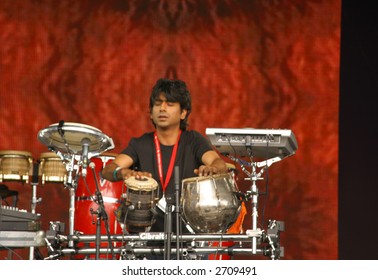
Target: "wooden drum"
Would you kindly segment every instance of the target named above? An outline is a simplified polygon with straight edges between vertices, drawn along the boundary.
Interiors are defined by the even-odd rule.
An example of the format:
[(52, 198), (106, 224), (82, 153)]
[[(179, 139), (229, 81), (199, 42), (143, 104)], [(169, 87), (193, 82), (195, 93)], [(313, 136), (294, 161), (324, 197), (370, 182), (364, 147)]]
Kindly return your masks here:
[(55, 153), (51, 152), (47, 152), (40, 155), (39, 176), (41, 176), (42, 184), (45, 184), (45, 182), (62, 183), (66, 183), (67, 179), (67, 171), (65, 165), (64, 166), (62, 159)]
[(0, 182), (7, 181), (20, 181), (28, 183), (29, 182), (29, 178), (32, 174), (33, 170), (33, 158), (31, 152), (21, 151), (9, 150), (0, 151)]

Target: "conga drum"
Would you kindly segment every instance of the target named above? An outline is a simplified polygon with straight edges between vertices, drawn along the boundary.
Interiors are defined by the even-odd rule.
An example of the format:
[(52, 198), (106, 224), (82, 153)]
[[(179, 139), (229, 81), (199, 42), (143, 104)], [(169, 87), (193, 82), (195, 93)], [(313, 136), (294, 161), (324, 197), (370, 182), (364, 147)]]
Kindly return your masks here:
[(6, 150), (0, 152), (0, 182), (7, 181), (19, 181), (27, 183), (29, 182), (29, 178), (33, 172), (33, 158), (31, 153), (26, 151)]
[[(99, 208), (99, 206), (96, 202), (96, 184), (95, 177), (92, 171), (88, 170), (86, 177), (80, 177), (76, 191), (75, 198), (75, 213), (74, 218), (75, 230), (86, 235), (91, 235), (96, 234), (96, 225), (97, 215), (91, 213), (91, 210), (96, 212)], [(96, 173), (97, 182), (104, 203), (104, 207), (108, 217), (109, 229), (110, 235), (123, 233), (120, 225), (117, 221), (114, 212), (120, 206), (120, 199), (122, 194), (123, 182), (111, 182), (100, 178), (99, 173), (105, 166), (114, 160), (116, 154), (105, 152), (99, 156), (90, 158), (90, 162), (95, 164), (94, 170)], [(95, 242), (87, 243), (78, 244), (78, 248), (90, 247), (95, 249)], [(101, 235), (106, 235), (107, 233), (104, 221), (101, 221)], [(101, 259), (112, 258), (111, 254), (100, 254)], [(101, 248), (110, 248), (108, 242), (101, 242)], [(88, 258), (88, 256), (82, 256), (78, 255), (77, 258)], [(113, 249), (117, 246), (117, 242), (113, 242)], [(89, 255), (89, 258), (94, 258), (94, 255)]]

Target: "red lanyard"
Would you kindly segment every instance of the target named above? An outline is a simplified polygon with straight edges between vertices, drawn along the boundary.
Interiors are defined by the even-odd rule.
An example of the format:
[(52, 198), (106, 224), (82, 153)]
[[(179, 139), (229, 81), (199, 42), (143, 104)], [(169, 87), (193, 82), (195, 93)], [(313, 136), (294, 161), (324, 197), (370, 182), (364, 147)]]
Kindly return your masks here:
[(154, 140), (156, 152), (158, 168), (159, 175), (161, 184), (164, 192), (170, 180), (173, 170), (173, 168), (177, 152), (180, 136), (182, 131), (180, 129), (179, 134), (177, 140), (174, 146), (169, 165), (168, 170), (166, 175), (166, 179), (164, 182), (163, 173), (163, 168), (161, 152), (160, 144), (157, 135), (155, 130), (154, 136)]

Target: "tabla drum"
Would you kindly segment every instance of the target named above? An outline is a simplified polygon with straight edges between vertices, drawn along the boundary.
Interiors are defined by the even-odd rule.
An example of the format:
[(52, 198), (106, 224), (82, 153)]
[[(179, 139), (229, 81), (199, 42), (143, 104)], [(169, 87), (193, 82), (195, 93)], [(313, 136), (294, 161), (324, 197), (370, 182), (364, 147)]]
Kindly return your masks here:
[(238, 193), (238, 189), (231, 173), (225, 174), (215, 174), (217, 175), (188, 178), (182, 181), (182, 190), (180, 200), (180, 202), (184, 219), (192, 228), (196, 233), (225, 233), (230, 226), (235, 222), (239, 214), (241, 206), (241, 202), (237, 195)]
[(67, 179), (67, 171), (65, 165), (64, 166), (62, 159), (55, 153), (51, 152), (41, 153), (40, 158), (39, 171), (39, 175), (41, 178), (42, 184), (45, 184), (45, 182), (60, 183), (66, 183)]
[(0, 151), (0, 182), (7, 181), (20, 181), (28, 183), (29, 181), (29, 177), (32, 176), (33, 170), (33, 158), (31, 153), (24, 151), (9, 150)]
[[(85, 178), (81, 177), (79, 178), (77, 188), (75, 194), (75, 212), (74, 217), (75, 223), (75, 230), (83, 233), (84, 234), (96, 234), (96, 225), (97, 215), (91, 213), (91, 210), (96, 212), (99, 208), (99, 206), (96, 202), (96, 183), (93, 171), (89, 169)], [(93, 157), (89, 160), (95, 164), (94, 169), (104, 204), (104, 207), (108, 217), (109, 229), (110, 234), (121, 234), (122, 230), (121, 226), (117, 221), (114, 212), (119, 207), (123, 186), (123, 182), (113, 182), (103, 179), (99, 176), (100, 171), (108, 164), (113, 161), (116, 156), (116, 154), (106, 152), (97, 157)], [(86, 246), (94, 248), (95, 246), (95, 242), (83, 244), (78, 244), (79, 249)], [(101, 221), (101, 235), (106, 235), (107, 233), (104, 221)], [(113, 257), (109, 254), (102, 254), (99, 256), (103, 259)], [(106, 242), (101, 242), (101, 248), (108, 248), (109, 244)], [(112, 244), (114, 248), (118, 245), (116, 242)], [(76, 256), (77, 258), (81, 258), (83, 256)], [(90, 255), (89, 258), (94, 257)]]
[(117, 212), (117, 218), (120, 223), (125, 224), (128, 230), (134, 232), (142, 232), (144, 231), (153, 224), (153, 210), (158, 200), (158, 182), (152, 178), (146, 177), (140, 179), (136, 179), (134, 175), (125, 180), (126, 190), (126, 195), (124, 195), (124, 200), (122, 205)]

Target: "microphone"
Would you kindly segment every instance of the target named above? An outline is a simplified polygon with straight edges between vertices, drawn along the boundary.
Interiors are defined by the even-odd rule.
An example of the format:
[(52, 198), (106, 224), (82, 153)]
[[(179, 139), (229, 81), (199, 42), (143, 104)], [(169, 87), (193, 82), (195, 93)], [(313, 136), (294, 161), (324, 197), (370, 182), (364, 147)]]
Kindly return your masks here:
[[(85, 170), (87, 168), (88, 164), (88, 158), (89, 146), (91, 142), (89, 138), (84, 138), (81, 140), (82, 150), (82, 169)], [(86, 171), (85, 172), (86, 174)], [(84, 172), (83, 173), (84, 175)]]
[(179, 189), (179, 184), (180, 180), (179, 179), (179, 167), (177, 166), (175, 166), (174, 171), (174, 180), (175, 188), (178, 189)]

